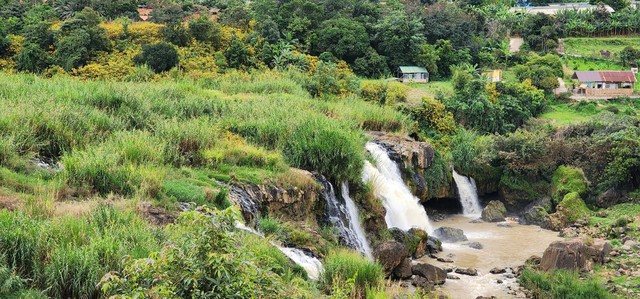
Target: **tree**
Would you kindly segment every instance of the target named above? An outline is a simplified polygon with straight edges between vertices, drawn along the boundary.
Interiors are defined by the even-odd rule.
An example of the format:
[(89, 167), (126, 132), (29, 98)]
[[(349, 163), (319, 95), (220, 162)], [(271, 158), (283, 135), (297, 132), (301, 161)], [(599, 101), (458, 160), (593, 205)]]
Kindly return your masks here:
[(134, 62), (138, 64), (147, 64), (154, 72), (158, 73), (170, 70), (172, 68), (178, 64), (179, 60), (179, 56), (175, 47), (168, 43), (164, 42), (160, 42), (155, 44), (150, 44), (142, 46), (142, 52), (134, 57)]
[(184, 47), (188, 45), (191, 41), (191, 36), (189, 31), (180, 24), (168, 24), (163, 28), (162, 28), (161, 32), (163, 39), (177, 46)]
[(0, 56), (3, 56), (7, 54), (8, 48), (10, 43), (10, 39), (7, 35), (6, 30), (3, 28), (5, 27), (0, 26)]
[(621, 61), (624, 66), (627, 66), (631, 64), (636, 64), (639, 59), (640, 61), (640, 50), (637, 50), (631, 46), (627, 46), (620, 52), (619, 56)]
[(529, 78), (533, 85), (543, 90), (550, 91), (558, 87), (559, 85), (557, 78), (563, 76), (562, 63), (557, 55), (548, 54), (544, 56), (534, 58), (523, 65), (519, 65), (513, 68), (516, 75), (521, 82)]
[(229, 67), (234, 68), (239, 68), (243, 66), (248, 66), (250, 57), (249, 56), (249, 52), (247, 47), (244, 42), (243, 42), (235, 35), (233, 35), (230, 43), (228, 48), (224, 50), (224, 55), (226, 58)]
[(379, 78), (390, 73), (387, 65), (387, 61), (386, 57), (379, 55), (374, 49), (370, 47), (367, 51), (364, 56), (356, 59), (355, 60), (352, 66), (352, 68), (356, 74), (370, 78)]
[(56, 49), (54, 53), (54, 62), (68, 71), (86, 64), (89, 59), (101, 51), (108, 51), (111, 45), (106, 35), (106, 31), (102, 27), (98, 26), (102, 20), (98, 13), (89, 7), (85, 7), (82, 11), (77, 13), (74, 18), (66, 20), (61, 26), (59, 39), (55, 43)]
[(421, 48), (420, 54), (416, 58), (416, 63), (421, 66), (425, 67), (429, 72), (430, 77), (435, 78), (439, 77), (438, 74), (438, 62), (440, 61), (440, 57), (437, 48), (433, 45), (427, 44), (423, 44)]
[(394, 10), (380, 20), (375, 27), (376, 35), (374, 42), (376, 48), (379, 54), (388, 57), (389, 68), (394, 69), (399, 66), (413, 63), (413, 58), (421, 51), (420, 47), (424, 39), (422, 33), (423, 25), (418, 19), (407, 15), (403, 10)]
[(151, 11), (151, 16), (150, 20), (156, 23), (167, 24), (176, 23), (180, 23), (184, 17), (185, 13), (180, 5), (170, 4), (162, 4), (164, 5), (155, 6), (152, 12)]
[(36, 44), (31, 43), (27, 43), (18, 54), (14, 58), (17, 71), (25, 71), (35, 73), (40, 73), (46, 69), (51, 65), (51, 61), (49, 55)]
[(363, 56), (369, 47), (369, 38), (364, 26), (354, 20), (345, 18), (327, 20), (321, 24), (318, 33), (318, 40), (316, 52), (318, 53), (327, 51), (333, 53), (335, 56), (348, 62), (352, 62), (357, 58)]
[(211, 40), (214, 24), (214, 23), (204, 16), (190, 21), (188, 26), (191, 36), (198, 41), (206, 42)]

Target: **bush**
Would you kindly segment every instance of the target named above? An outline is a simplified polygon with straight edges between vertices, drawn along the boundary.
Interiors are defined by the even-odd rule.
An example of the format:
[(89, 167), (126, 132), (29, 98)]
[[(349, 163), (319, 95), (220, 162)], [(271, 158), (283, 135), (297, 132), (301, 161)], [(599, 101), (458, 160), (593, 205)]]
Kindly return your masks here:
[(16, 56), (14, 59), (15, 60), (16, 70), (21, 71), (26, 71), (34, 73), (40, 73), (47, 69), (51, 64), (51, 59), (48, 54), (37, 45), (38, 44), (28, 43), (22, 49)]
[(138, 64), (147, 64), (154, 72), (159, 73), (169, 70), (178, 64), (179, 60), (178, 52), (175, 47), (165, 42), (160, 42), (155, 44), (145, 45), (142, 48), (142, 52), (134, 57), (134, 61)]
[(557, 212), (564, 224), (571, 224), (583, 217), (588, 215), (590, 211), (580, 196), (577, 192), (572, 192), (565, 195), (562, 201), (556, 207)]
[(405, 102), (408, 94), (409, 87), (401, 83), (397, 82), (368, 81), (364, 81), (361, 86), (361, 95), (366, 100), (376, 102), (382, 105), (394, 105), (399, 102)]
[(258, 220), (258, 230), (266, 235), (274, 235), (278, 236), (283, 234), (283, 230), (281, 222), (277, 219), (268, 217), (263, 217)]
[(383, 284), (384, 280), (384, 273), (381, 266), (375, 262), (371, 261), (354, 251), (342, 249), (330, 254), (325, 258), (324, 265), (324, 270), (321, 277), (321, 281), (326, 290), (330, 291), (337, 282), (346, 280), (353, 279), (356, 293), (354, 298), (365, 298), (367, 289), (375, 288)]

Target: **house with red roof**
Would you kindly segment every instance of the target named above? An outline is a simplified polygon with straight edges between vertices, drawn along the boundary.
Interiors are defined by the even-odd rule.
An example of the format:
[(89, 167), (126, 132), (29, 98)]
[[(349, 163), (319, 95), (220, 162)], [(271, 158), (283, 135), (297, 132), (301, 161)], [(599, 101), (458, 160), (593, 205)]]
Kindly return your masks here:
[(571, 78), (579, 81), (579, 86), (574, 90), (578, 95), (582, 95), (588, 97), (608, 97), (631, 96), (634, 90), (634, 86), (637, 81), (635, 74), (631, 71), (576, 71)]

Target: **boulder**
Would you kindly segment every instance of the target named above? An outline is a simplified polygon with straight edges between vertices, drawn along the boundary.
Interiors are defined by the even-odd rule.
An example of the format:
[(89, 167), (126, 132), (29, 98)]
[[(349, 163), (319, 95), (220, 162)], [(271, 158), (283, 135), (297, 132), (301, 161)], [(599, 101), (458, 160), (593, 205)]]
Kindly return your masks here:
[(506, 208), (502, 202), (495, 200), (491, 200), (487, 206), (483, 209), (481, 217), (484, 221), (491, 222), (496, 222), (505, 221), (506, 212)]
[(549, 216), (548, 212), (551, 208), (551, 197), (546, 196), (532, 203), (525, 208), (519, 219), (520, 224), (533, 225), (537, 225), (546, 228), (550, 227), (549, 220)]
[(427, 253), (432, 254), (434, 254), (442, 251), (443, 250), (442, 246), (442, 242), (436, 238), (431, 236), (429, 236), (429, 238), (427, 242)]
[(412, 268), (411, 259), (406, 258), (408, 259), (403, 260), (393, 271), (393, 276), (398, 279), (406, 279), (410, 278), (413, 274), (412, 272)]
[(463, 230), (455, 228), (449, 227), (441, 227), (435, 230), (434, 229), (433, 235), (443, 242), (453, 243), (455, 242), (466, 241), (468, 240), (466, 236), (464, 234)]
[(400, 265), (408, 256), (408, 251), (405, 245), (399, 242), (395, 241), (389, 241), (379, 244), (374, 250), (374, 257), (382, 266), (386, 274), (390, 275), (396, 267)]
[(432, 290), (434, 286), (434, 283), (429, 281), (428, 279), (420, 276), (416, 276), (412, 279), (411, 284), (417, 288), (419, 288), (427, 290)]
[(478, 274), (477, 270), (473, 268), (459, 268), (455, 270), (455, 273), (471, 276), (477, 276)]
[(430, 282), (436, 285), (444, 284), (446, 280), (447, 274), (444, 270), (438, 267), (425, 263), (417, 263), (412, 266), (412, 273), (415, 275), (426, 278)]
[(477, 250), (483, 249), (483, 245), (481, 243), (477, 242), (469, 242), (471, 243), (467, 243), (461, 244), (467, 246), (474, 249), (479, 249)]
[(613, 188), (606, 190), (603, 194), (602, 194), (596, 198), (596, 206), (604, 208), (609, 207), (616, 204), (620, 202), (622, 195), (617, 189)]
[(415, 259), (422, 257), (431, 251), (429, 249), (429, 237), (426, 231), (416, 228), (412, 228), (405, 232), (397, 228), (391, 228), (390, 231), (392, 236), (395, 241), (402, 243), (407, 247), (409, 256), (413, 257)]
[(506, 273), (506, 268), (501, 268), (495, 267), (490, 270), (491, 275), (492, 274), (501, 274)]
[(548, 271), (555, 269), (565, 269), (575, 271), (586, 271), (590, 270), (594, 262), (600, 264), (604, 262), (604, 258), (608, 255), (611, 250), (611, 246), (608, 241), (596, 240), (590, 245), (585, 244), (582, 240), (567, 240), (563, 241), (557, 241), (550, 244), (543, 254), (540, 263), (541, 270)]

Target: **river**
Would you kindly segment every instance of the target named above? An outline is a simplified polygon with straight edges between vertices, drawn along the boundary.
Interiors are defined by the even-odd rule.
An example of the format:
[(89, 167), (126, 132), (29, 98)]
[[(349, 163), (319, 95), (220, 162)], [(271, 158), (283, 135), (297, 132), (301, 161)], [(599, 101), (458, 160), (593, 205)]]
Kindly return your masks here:
[[(495, 296), (499, 298), (517, 298), (513, 295), (508, 294), (508, 286), (517, 287), (516, 278), (508, 278), (503, 274), (490, 274), (490, 270), (495, 267), (516, 267), (523, 264), (527, 259), (533, 255), (541, 256), (550, 243), (561, 239), (556, 232), (543, 229), (537, 226), (519, 224), (513, 220), (500, 223), (500, 227), (497, 223), (471, 223), (472, 218), (459, 215), (455, 215), (433, 224), (437, 227), (446, 226), (462, 229), (469, 240), (464, 242), (454, 243), (443, 243), (443, 251), (437, 255), (441, 257), (450, 257), (455, 263), (441, 263), (425, 256), (422, 261), (442, 267), (474, 268), (478, 270), (478, 276), (470, 276), (453, 273), (450, 274), (460, 277), (460, 280), (447, 279), (446, 283), (439, 288), (437, 292), (447, 294), (453, 299), (462, 299), (475, 298), (479, 296)], [(480, 242), (484, 249), (474, 249), (462, 244), (469, 242)], [(503, 280), (502, 284), (497, 283), (497, 280)]]

